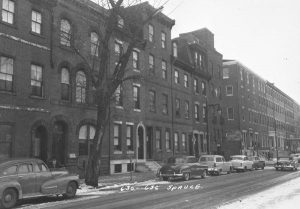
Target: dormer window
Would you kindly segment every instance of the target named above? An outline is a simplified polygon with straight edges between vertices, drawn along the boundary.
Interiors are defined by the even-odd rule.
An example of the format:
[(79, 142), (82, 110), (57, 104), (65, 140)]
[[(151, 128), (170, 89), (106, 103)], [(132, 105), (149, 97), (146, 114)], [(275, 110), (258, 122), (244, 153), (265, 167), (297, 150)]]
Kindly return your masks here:
[(177, 58), (178, 54), (178, 52), (177, 43), (175, 42), (173, 42), (173, 56)]
[(118, 26), (119, 28), (123, 28), (124, 26), (124, 19), (120, 16), (118, 16)]

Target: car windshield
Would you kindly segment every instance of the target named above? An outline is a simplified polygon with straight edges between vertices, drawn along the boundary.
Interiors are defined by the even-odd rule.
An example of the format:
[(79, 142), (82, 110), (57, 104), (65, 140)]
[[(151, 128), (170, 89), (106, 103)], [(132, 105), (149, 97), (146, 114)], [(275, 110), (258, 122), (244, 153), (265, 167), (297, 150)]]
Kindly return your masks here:
[(231, 160), (244, 160), (244, 158), (239, 156), (233, 156), (232, 155)]
[(200, 158), (200, 162), (214, 161), (214, 158), (212, 157), (204, 156)]

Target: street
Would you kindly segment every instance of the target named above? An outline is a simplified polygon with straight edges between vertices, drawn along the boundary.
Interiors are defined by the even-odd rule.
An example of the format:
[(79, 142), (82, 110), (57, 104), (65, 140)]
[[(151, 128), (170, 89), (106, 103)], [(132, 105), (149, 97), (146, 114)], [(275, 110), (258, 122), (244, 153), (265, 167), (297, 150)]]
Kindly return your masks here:
[(109, 195), (99, 195), (87, 200), (78, 198), (73, 201), (66, 202), (58, 198), (53, 198), (49, 201), (59, 204), (37, 204), (37, 200), (28, 200), (18, 207), (31, 208), (52, 208), (55, 206), (56, 209), (61, 208), (84, 208), (88, 209), (99, 208), (103, 208), (107, 209), (112, 208), (132, 209), (147, 208), (216, 208), (221, 205), (229, 202), (239, 200), (239, 198), (256, 193), (300, 176), (300, 172), (286, 172), (276, 171), (272, 168), (264, 170), (251, 171), (218, 176), (212, 176), (205, 179), (193, 179), (187, 182), (186, 181), (176, 180), (170, 182), (169, 184), (145, 185), (137, 187), (133, 186), (129, 187), (125, 186), (117, 188), (117, 192)]

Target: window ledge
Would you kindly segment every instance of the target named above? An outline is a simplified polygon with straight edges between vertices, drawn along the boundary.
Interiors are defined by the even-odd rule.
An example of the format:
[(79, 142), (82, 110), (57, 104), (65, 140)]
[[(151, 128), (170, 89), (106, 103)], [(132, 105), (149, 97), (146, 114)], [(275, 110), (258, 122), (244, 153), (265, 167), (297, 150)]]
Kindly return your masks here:
[(127, 151), (127, 154), (134, 154), (136, 152), (132, 151)]
[(16, 96), (16, 92), (12, 91), (10, 91), (0, 90), (0, 94), (4, 94)]
[(141, 109), (134, 109), (135, 112), (141, 112)]
[(16, 23), (15, 22), (11, 24), (4, 21), (0, 20), (0, 23), (7, 26), (12, 28), (17, 29)]
[(122, 109), (123, 111), (124, 107), (122, 106), (117, 106), (116, 104), (115, 108), (120, 109)]
[(33, 99), (44, 100), (46, 100), (46, 98), (42, 96), (40, 96), (30, 95), (29, 97)]
[(141, 70), (139, 69), (133, 69), (134, 72), (141, 73)]
[(114, 151), (113, 154), (122, 154), (122, 151)]
[(39, 38), (45, 39), (45, 36), (41, 34), (33, 32), (34, 31), (30, 31), (29, 33), (34, 36), (37, 37), (41, 37)]

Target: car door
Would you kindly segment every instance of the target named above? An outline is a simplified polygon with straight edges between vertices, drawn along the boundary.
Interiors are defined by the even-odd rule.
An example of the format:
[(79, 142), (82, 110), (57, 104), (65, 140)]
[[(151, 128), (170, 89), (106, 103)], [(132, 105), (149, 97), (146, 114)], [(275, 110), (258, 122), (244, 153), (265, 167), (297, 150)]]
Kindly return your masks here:
[(18, 182), (20, 183), (22, 190), (23, 195), (29, 195), (35, 193), (36, 193), (36, 176), (34, 172), (33, 171), (33, 165), (30, 163), (20, 163), (18, 167)]
[(229, 167), (227, 162), (225, 160), (223, 156), (222, 159), (222, 170), (226, 172), (230, 171), (230, 167)]
[(244, 157), (244, 163), (246, 164), (247, 168), (247, 169), (251, 169), (253, 164), (254, 163), (247, 158), (249, 157)]
[(42, 185), (49, 180), (51, 180), (53, 178), (51, 173), (48, 168), (45, 164), (41, 162), (37, 162), (34, 166), (34, 170), (36, 174), (36, 188), (37, 192), (41, 193), (45, 192), (42, 189)]

